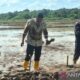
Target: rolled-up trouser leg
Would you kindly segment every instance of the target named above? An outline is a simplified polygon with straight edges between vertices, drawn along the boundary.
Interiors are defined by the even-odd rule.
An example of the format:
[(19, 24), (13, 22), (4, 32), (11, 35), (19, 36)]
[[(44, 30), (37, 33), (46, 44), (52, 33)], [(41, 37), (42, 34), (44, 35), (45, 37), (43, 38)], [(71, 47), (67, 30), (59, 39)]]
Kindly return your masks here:
[(41, 52), (42, 46), (38, 46), (40, 47), (35, 47), (35, 54), (34, 59), (35, 61), (39, 61), (41, 56)]
[(39, 63), (41, 55), (41, 52), (42, 46), (38, 46), (40, 47), (35, 47), (35, 54), (34, 58), (35, 56), (34, 61), (34, 70), (37, 71), (39, 70)]
[(28, 44), (27, 47), (26, 51), (26, 55), (25, 59), (26, 61), (30, 61), (31, 58), (33, 54), (34, 47), (33, 46)]
[(80, 55), (80, 43), (75, 43), (75, 50), (74, 59), (73, 60), (76, 65), (76, 63)]
[(34, 50), (33, 46), (32, 46), (28, 44), (27, 47), (26, 51), (26, 55), (25, 60), (23, 64), (24, 69), (28, 70), (29, 64), (29, 62), (33, 54), (33, 48)]

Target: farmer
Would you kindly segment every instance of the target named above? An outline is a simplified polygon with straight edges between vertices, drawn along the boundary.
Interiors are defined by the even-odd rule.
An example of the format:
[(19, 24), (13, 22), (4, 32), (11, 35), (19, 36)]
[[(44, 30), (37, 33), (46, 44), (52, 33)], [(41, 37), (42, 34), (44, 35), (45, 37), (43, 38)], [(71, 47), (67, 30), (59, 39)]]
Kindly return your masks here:
[(80, 22), (77, 22), (75, 26), (75, 52), (73, 62), (74, 60), (74, 65), (75, 67), (78, 59), (79, 59), (80, 53)]
[(44, 37), (47, 43), (48, 39), (48, 33), (46, 28), (46, 24), (43, 19), (43, 17), (44, 17), (42, 13), (38, 13), (37, 17), (35, 18), (31, 18), (33, 19), (28, 20), (24, 30), (24, 33), (23, 33), (21, 46), (25, 45), (24, 44), (24, 40), (27, 34), (27, 46), (25, 59), (23, 65), (24, 69), (28, 70), (29, 62), (33, 54), (33, 50), (35, 52), (34, 55), (34, 71), (39, 71), (39, 64), (41, 55), (42, 45), (43, 41), (42, 43), (42, 32), (44, 35)]

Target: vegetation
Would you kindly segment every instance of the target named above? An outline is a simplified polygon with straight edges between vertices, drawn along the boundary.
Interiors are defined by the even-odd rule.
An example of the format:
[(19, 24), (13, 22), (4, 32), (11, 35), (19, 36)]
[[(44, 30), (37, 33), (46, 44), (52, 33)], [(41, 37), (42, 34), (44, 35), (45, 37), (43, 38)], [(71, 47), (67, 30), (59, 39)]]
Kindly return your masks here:
[(28, 19), (32, 17), (35, 17), (38, 12), (43, 12), (43, 14), (44, 14), (46, 19), (51, 20), (55, 20), (68, 19), (80, 19), (80, 9), (75, 8), (73, 9), (68, 9), (62, 8), (64, 9), (54, 10), (50, 10), (46, 9), (40, 10), (35, 11), (37, 10), (31, 11), (27, 9), (19, 12), (17, 11), (16, 11), (12, 13), (13, 12), (9, 12), (4, 14), (0, 14), (0, 20), (24, 20)]
[(36, 17), (37, 13), (42, 12), (44, 15), (45, 20), (46, 20), (49, 27), (60, 26), (74, 26), (74, 24), (76, 21), (76, 20), (80, 19), (80, 9), (76, 8), (72, 9), (68, 9), (62, 8), (64, 9), (54, 10), (47, 10), (49, 9), (37, 10), (31, 11), (27, 9), (22, 11), (8, 12), (9, 13), (0, 14), (0, 25), (16, 26), (24, 26), (26, 22), (27, 19)]

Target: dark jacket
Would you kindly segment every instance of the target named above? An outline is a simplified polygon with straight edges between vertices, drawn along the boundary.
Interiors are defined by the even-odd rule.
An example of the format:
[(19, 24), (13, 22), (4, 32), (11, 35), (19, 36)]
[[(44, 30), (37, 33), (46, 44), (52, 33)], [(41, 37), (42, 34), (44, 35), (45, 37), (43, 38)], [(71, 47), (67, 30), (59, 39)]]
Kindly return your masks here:
[(79, 42), (80, 44), (80, 22), (78, 22), (77, 24), (76, 22), (75, 29), (75, 34), (76, 42)]

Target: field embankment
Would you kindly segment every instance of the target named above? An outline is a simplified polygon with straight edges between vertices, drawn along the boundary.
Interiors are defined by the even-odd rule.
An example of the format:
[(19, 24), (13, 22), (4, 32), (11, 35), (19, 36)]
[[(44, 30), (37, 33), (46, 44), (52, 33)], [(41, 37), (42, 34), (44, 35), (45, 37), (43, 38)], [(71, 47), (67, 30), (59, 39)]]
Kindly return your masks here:
[[(46, 20), (47, 24), (49, 28), (51, 28), (55, 27), (53, 28), (58, 27), (71, 27), (75, 25), (75, 23), (79, 20), (56, 20), (50, 21), (52, 20)], [(0, 20), (0, 25), (3, 26), (11, 26), (9, 28), (24, 28), (25, 25), (27, 20), (7, 20), (9, 21), (6, 20), (2, 21), (4, 20)], [(17, 27), (15, 27), (15, 26), (16, 26)]]

